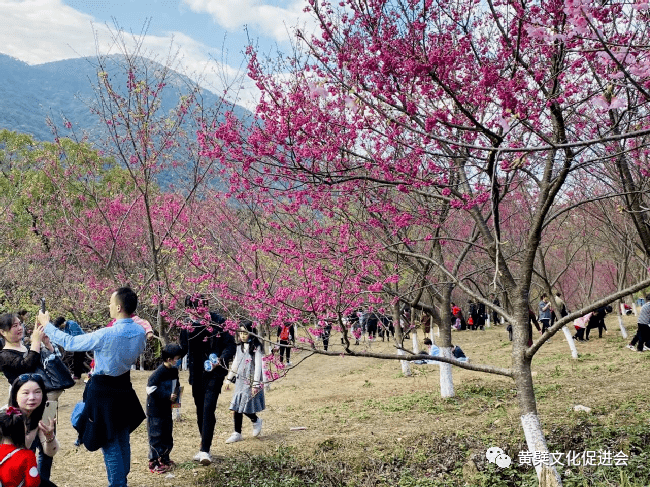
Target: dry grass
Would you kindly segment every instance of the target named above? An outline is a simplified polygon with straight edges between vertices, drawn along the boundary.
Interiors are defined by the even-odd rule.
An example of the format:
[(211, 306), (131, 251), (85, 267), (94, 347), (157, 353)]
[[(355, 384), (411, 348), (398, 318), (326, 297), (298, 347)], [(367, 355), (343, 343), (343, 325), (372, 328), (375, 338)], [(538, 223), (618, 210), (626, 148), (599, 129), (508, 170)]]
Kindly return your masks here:
[[(446, 401), (440, 400), (438, 366), (414, 365), (412, 377), (402, 377), (399, 362), (343, 357), (328, 357), (293, 351), (292, 360), (296, 366), (267, 392), (267, 410), (263, 413), (264, 429), (261, 438), (252, 438), (250, 426), (245, 418), (244, 441), (230, 445), (223, 443), (232, 431), (232, 418), (228, 408), (232, 390), (224, 391), (219, 399), (216, 431), (211, 451), (220, 469), (232, 459), (273, 453), (279, 445), (291, 447), (295, 459), (330, 464), (331, 475), (345, 477), (351, 468), (358, 477), (377, 475), (392, 468), (385, 460), (403, 451), (429, 451), (421, 460), (432, 473), (443, 472), (465, 456), (464, 451), (482, 447), (473, 438), (491, 438), (511, 442), (513, 437), (523, 441), (513, 383), (506, 378), (453, 369), (457, 397)], [(615, 425), (625, 412), (627, 420), (639, 411), (623, 411), (627, 399), (647, 390), (649, 353), (634, 353), (626, 349), (614, 317), (607, 320), (609, 333), (599, 340), (596, 332), (588, 343), (578, 343), (581, 359), (572, 361), (569, 349), (561, 332), (540, 350), (533, 363), (540, 417), (549, 437), (561, 435), (579, 414), (572, 411), (575, 404), (589, 406), (602, 423)], [(141, 425), (131, 437), (132, 461), (129, 483), (133, 486), (184, 486), (192, 483), (210, 469), (193, 464), (191, 459), (198, 449), (199, 441), (191, 395), (186, 395), (183, 410), (183, 421), (175, 423), (173, 458), (179, 466), (170, 478), (148, 473), (146, 424)], [(61, 487), (106, 485), (107, 481), (101, 453), (73, 447), (75, 436), (68, 419), (73, 406), (81, 397), (83, 386), (78, 385), (61, 396), (59, 435), (63, 450), (55, 457), (52, 480)], [(500, 326), (483, 332), (454, 332), (454, 340), (474, 362), (507, 366), (510, 361), (510, 347), (504, 327)], [(150, 372), (132, 372), (133, 385), (141, 400), (145, 399), (144, 387)], [(634, 317), (625, 317), (629, 334), (636, 331)], [(380, 341), (371, 347), (376, 350), (390, 351), (390, 345)], [(187, 372), (181, 372), (181, 382), (187, 386)], [(431, 452), (441, 452), (439, 457), (431, 460)], [(307, 429), (292, 431), (293, 426)]]

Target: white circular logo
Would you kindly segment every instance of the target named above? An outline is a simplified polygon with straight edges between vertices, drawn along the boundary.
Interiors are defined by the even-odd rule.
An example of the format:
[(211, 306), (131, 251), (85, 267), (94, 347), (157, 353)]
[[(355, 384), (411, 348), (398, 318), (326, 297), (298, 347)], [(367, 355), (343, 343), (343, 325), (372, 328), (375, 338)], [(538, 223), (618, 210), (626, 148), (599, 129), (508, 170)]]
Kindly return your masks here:
[(495, 460), (496, 465), (501, 468), (506, 468), (510, 466), (511, 462), (511, 458), (507, 455), (505, 453), (498, 455)]
[(491, 463), (494, 463), (497, 456), (502, 454), (504, 453), (502, 449), (498, 447), (490, 447), (486, 452), (486, 456), (487, 460)]
[(501, 448), (497, 447), (490, 447), (486, 452), (486, 459), (491, 463), (495, 463), (498, 467), (503, 468), (508, 468), (511, 464), (511, 459)]

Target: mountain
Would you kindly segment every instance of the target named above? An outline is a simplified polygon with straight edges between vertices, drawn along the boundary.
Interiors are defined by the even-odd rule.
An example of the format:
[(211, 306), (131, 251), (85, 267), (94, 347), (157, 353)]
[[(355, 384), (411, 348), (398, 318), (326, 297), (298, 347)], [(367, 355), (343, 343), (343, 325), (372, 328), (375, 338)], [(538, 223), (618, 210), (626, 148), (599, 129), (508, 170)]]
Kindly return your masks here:
[[(97, 103), (93, 87), (98, 81), (97, 58), (78, 58), (36, 65), (29, 65), (8, 55), (0, 54), (0, 128), (31, 134), (35, 139), (43, 141), (52, 141), (54, 137), (51, 130), (46, 123), (46, 116), (52, 118), (57, 126), (62, 127), (61, 115), (65, 116), (72, 124), (77, 133), (85, 132), (100, 137), (102, 129), (97, 116), (93, 115), (89, 107)], [(175, 106), (179, 99), (180, 94), (188, 92), (192, 82), (185, 76), (173, 70), (169, 75), (161, 100), (162, 113), (166, 113)], [(122, 91), (126, 89), (127, 75), (122, 67), (125, 57), (118, 55), (105, 57), (106, 69), (111, 83)], [(203, 106), (209, 110), (219, 106), (221, 98), (207, 90), (201, 90)], [(142, 65), (150, 73), (162, 70), (164, 66), (147, 59), (141, 59)], [(234, 114), (243, 120), (251, 114), (239, 106), (234, 106)]]

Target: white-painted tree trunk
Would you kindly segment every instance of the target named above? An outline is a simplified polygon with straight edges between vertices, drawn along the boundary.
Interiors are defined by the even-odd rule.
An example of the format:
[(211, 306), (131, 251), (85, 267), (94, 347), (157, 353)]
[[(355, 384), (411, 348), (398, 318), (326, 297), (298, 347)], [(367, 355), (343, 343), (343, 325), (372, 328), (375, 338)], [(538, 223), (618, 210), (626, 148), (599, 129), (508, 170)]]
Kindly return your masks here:
[(412, 348), (412, 352), (417, 355), (420, 352), (416, 329), (411, 330)]
[[(535, 457), (535, 452), (539, 452), (548, 454), (549, 452), (539, 420), (538, 415), (531, 413), (521, 416), (521, 421), (525, 436), (529, 453)], [(540, 487), (553, 487), (562, 485), (561, 479), (555, 467), (540, 463), (536, 463), (535, 467), (538, 478), (540, 482)]]
[(490, 316), (488, 313), (486, 320), (486, 328), (490, 328), (491, 326), (491, 321)]
[(140, 357), (140, 366), (139, 370), (145, 370), (144, 366), (145, 360), (145, 358), (144, 354), (141, 354)]
[(632, 301), (632, 309), (635, 316), (638, 316), (637, 311), (636, 305), (634, 301)]
[[(445, 362), (439, 362), (440, 379), (441, 397), (446, 398), (454, 397), (455, 393), (452, 375), (452, 365)], [(452, 358), (452, 347), (442, 347), (440, 350), (441, 356), (448, 358)]]
[[(400, 362), (402, 367), (402, 372), (405, 377), (409, 377), (412, 375), (410, 362), (405, 360), (401, 360)], [(398, 349), (397, 352), (398, 355), (406, 355), (405, 351), (401, 349)]]
[(626, 339), (628, 338), (628, 334), (625, 327), (624, 326), (622, 321), (622, 317), (620, 314), (618, 317), (618, 321), (621, 332), (623, 338)]
[(571, 352), (573, 360), (578, 358), (578, 352), (576, 347), (575, 342), (569, 330), (566, 326), (562, 326), (562, 331), (563, 331)]
[[(429, 337), (434, 345), (436, 344), (435, 339), (434, 326), (432, 325), (430, 329), (429, 335), (430, 335)], [(438, 337), (439, 335), (439, 328), (438, 330)]]
[(187, 371), (188, 369), (188, 359), (187, 355), (185, 355), (182, 360), (182, 364), (181, 366), (183, 371)]

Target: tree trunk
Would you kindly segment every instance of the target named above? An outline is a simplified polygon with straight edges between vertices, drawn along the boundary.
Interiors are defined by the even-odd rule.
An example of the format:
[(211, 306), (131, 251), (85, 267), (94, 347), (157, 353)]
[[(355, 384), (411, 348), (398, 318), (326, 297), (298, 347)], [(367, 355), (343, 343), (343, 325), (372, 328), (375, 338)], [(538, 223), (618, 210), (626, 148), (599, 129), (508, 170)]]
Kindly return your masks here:
[[(619, 141), (619, 154), (616, 160), (617, 171), (624, 190), (624, 199), (628, 214), (631, 218), (636, 228), (638, 236), (641, 241), (646, 256), (650, 255), (650, 231), (647, 219), (647, 213), (644, 208), (645, 204), (643, 200), (643, 192), (639, 189), (629, 168), (628, 161), (623, 148)], [(619, 118), (617, 110), (610, 110), (609, 114), (614, 128), (614, 133), (620, 133), (616, 122)]]
[(413, 354), (419, 354), (420, 352), (417, 334), (417, 329), (414, 328), (411, 333), (412, 333), (411, 337), (412, 341), (412, 350)]
[[(441, 397), (444, 398), (450, 398), (455, 396), (452, 374), (452, 365), (445, 362), (439, 362)], [(453, 355), (452, 354), (452, 347), (441, 347), (440, 350), (441, 356), (451, 359)]]
[[(521, 421), (525, 436), (528, 449), (529, 452), (535, 454), (534, 452), (549, 453), (543, 432), (537, 414), (533, 413), (528, 413), (521, 416)], [(540, 487), (561, 487), (562, 484), (560, 476), (555, 468), (542, 463), (538, 463), (534, 465), (538, 476)]]
[[(451, 309), (451, 298), (452, 288), (448, 285), (441, 294), (440, 319), (439, 329), (440, 335), (440, 352), (443, 357), (452, 358), (452, 352)], [(439, 362), (440, 383), (441, 397), (446, 398), (455, 397), (455, 392), (453, 381), (453, 366), (448, 363)]]
[[(412, 374), (411, 368), (410, 361), (404, 360), (399, 361), (401, 362), (402, 372), (405, 377), (410, 377)], [(407, 355), (406, 354), (406, 352), (402, 349), (401, 348), (397, 350), (397, 354), (401, 356)]]
[[(397, 354), (401, 356), (406, 354), (403, 349), (404, 343), (404, 339), (402, 329), (400, 312), (399, 307), (399, 303), (395, 303), (392, 310), (393, 314), (393, 320), (395, 331), (395, 339), (398, 345)], [(402, 373), (405, 377), (409, 377), (412, 375), (410, 363), (409, 361), (401, 360)]]
[[(534, 459), (537, 451), (548, 458), (549, 451), (540, 423), (536, 407), (536, 402), (533, 385), (531, 366), (531, 359), (526, 358), (525, 353), (527, 348), (528, 334), (528, 302), (522, 299), (522, 302), (516, 303), (518, 322), (513, 324), (513, 369), (521, 415), (520, 419), (524, 432), (529, 453), (533, 454)], [(540, 487), (557, 487), (562, 485), (561, 478), (554, 467), (539, 463), (535, 465)]]
[(618, 322), (621, 332), (621, 334), (624, 339), (628, 339), (628, 334), (625, 327), (624, 326), (622, 321), (622, 317), (619, 311), (618, 318)]
[(562, 327), (562, 331), (563, 331), (571, 352), (573, 360), (578, 358), (578, 353), (573, 337), (570, 332), (566, 325)]

